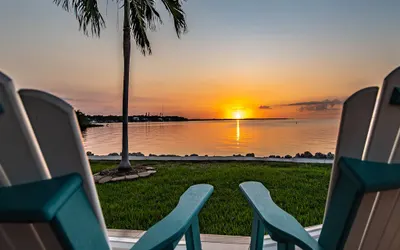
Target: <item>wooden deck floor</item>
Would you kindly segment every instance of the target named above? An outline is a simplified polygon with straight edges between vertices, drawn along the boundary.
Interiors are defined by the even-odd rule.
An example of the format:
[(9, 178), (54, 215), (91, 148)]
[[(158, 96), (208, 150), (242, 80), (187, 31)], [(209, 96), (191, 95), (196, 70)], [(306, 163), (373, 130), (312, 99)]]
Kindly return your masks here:
[[(202, 234), (201, 237), (202, 245), (202, 249), (207, 250), (249, 250), (250, 238), (251, 237), (245, 236), (213, 235), (209, 234)], [(109, 229), (108, 231), (109, 237), (113, 250), (125, 250), (130, 249), (145, 232), (146, 231), (132, 230), (127, 230)], [(309, 227), (305, 229), (316, 239), (319, 237), (322, 225), (318, 225), (316, 226)], [(276, 243), (267, 236), (264, 239), (264, 250), (269, 250), (276, 249)], [(186, 249), (185, 244), (184, 237), (179, 243), (176, 249), (178, 250), (182, 250)]]

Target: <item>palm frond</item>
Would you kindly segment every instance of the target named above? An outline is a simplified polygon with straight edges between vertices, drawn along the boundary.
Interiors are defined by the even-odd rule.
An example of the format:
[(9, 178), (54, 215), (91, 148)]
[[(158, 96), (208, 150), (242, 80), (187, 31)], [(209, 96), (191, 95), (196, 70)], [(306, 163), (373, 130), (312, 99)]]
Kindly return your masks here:
[(148, 24), (148, 26), (151, 30), (155, 30), (157, 26), (157, 23), (161, 24), (163, 23), (161, 18), (158, 12), (155, 8), (155, 1), (153, 0), (140, 0), (142, 1), (138, 1), (143, 5), (143, 7), (145, 14), (146, 20)]
[(180, 37), (181, 34), (186, 32), (187, 30), (187, 26), (185, 18), (185, 14), (182, 8), (182, 4), (181, 0), (162, 0), (162, 2), (169, 13), (172, 16), (174, 23), (175, 30), (178, 37)]
[(137, 47), (141, 50), (142, 54), (146, 55), (146, 53), (150, 54), (152, 53), (151, 48), (151, 46), (147, 36), (147, 28), (146, 9), (144, 3), (143, 5), (143, 0), (131, 0), (129, 4), (130, 10), (130, 15), (132, 31)]
[(92, 35), (100, 36), (101, 29), (105, 27), (105, 22), (98, 8), (97, 0), (52, 0), (57, 6), (61, 6), (65, 11), (70, 12), (73, 10), (77, 20), (79, 24), (79, 29), (82, 30), (85, 35), (89, 35), (89, 33)]
[(148, 42), (147, 31), (148, 29), (152, 30), (156, 29), (158, 23), (162, 24), (162, 20), (160, 15), (155, 8), (155, 0), (131, 0), (130, 4), (131, 22), (132, 31), (136, 44), (144, 55), (153, 53), (152, 52), (149, 40)]

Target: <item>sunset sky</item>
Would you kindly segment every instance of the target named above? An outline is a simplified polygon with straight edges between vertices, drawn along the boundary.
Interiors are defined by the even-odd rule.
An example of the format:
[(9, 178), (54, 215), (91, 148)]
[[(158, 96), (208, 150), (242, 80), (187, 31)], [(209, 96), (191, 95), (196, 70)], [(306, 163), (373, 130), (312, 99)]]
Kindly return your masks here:
[[(170, 20), (161, 6), (164, 24), (150, 34), (154, 54), (145, 58), (135, 49), (132, 54), (130, 105), (130, 114), (159, 113), (163, 110), (165, 115), (180, 115), (191, 118), (234, 118), (239, 112), (241, 117), (293, 117), (297, 118), (336, 117), (340, 114), (340, 104), (350, 94), (363, 87), (381, 84), (385, 76), (400, 64), (400, 1), (336, 1), (216, 0), (189, 0), (183, 4), (187, 17), (189, 32), (180, 39), (176, 37)], [(107, 25), (100, 38), (85, 37), (78, 29), (78, 24), (73, 15), (54, 5), (51, 0), (32, 1), (12, 0), (0, 2), (0, 70), (12, 77), (19, 88), (35, 88), (49, 91), (65, 99), (78, 109), (90, 114), (121, 114), (122, 74), (122, 12), (118, 12), (116, 4), (110, 0), (106, 11), (106, 0), (100, 1), (101, 9)]]

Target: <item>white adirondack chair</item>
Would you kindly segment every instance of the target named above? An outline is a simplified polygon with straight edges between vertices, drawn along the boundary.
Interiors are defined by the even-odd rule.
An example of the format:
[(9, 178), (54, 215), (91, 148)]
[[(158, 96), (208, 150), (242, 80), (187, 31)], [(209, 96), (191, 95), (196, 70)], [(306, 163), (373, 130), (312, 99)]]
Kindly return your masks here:
[[(60, 99), (41, 91), (29, 90), (21, 90), (18, 97), (11, 80), (0, 72), (0, 98), (2, 106), (0, 110), (1, 115), (0, 128), (0, 186), (9, 186), (52, 178), (76, 172), (82, 176), (86, 194), (107, 240), (107, 232), (87, 158), (84, 152), (74, 110), (71, 106)], [(0, 233), (0, 249), (61, 249), (48, 226), (41, 224), (33, 224), (28, 226), (21, 224), (6, 225), (2, 223)]]
[[(399, 145), (400, 129), (400, 66), (386, 77), (380, 90), (376, 86), (360, 90), (350, 97), (344, 104), (339, 133), (335, 161), (333, 165), (326, 209), (330, 203), (330, 197), (335, 186), (336, 180), (339, 173), (338, 160), (342, 157), (348, 157), (370, 161), (394, 164), (400, 162), (400, 149)], [(365, 250), (380, 249), (400, 249), (400, 190), (391, 190), (382, 192), (369, 193), (364, 196), (345, 245), (345, 249), (361, 249)]]
[[(61, 99), (45, 92), (34, 90), (20, 90), (17, 94), (11, 80), (0, 72), (0, 198), (0, 221), (0, 249), (36, 249), (45, 250), (56, 249), (110, 249), (107, 232), (88, 160), (83, 149), (80, 131), (74, 109)], [(213, 191), (212, 185), (200, 184), (191, 186), (180, 198), (178, 205), (168, 216), (150, 228), (132, 248), (136, 250), (159, 249), (173, 249), (182, 237), (186, 236), (186, 245), (188, 249), (201, 250), (198, 214)], [(33, 193), (39, 200), (32, 201), (27, 194)], [(29, 202), (20, 202), (19, 199), (27, 199)]]
[[(399, 168), (400, 158), (400, 149), (399, 145), (400, 129), (400, 67), (386, 77), (380, 90), (376, 87), (371, 87), (360, 90), (348, 98), (344, 104), (337, 143), (336, 155), (332, 169), (330, 184), (325, 212), (326, 219), (318, 242), (312, 238), (293, 217), (286, 213), (273, 203), (268, 191), (260, 182), (243, 182), (240, 187), (254, 210), (254, 216), (251, 246), (252, 250), (261, 249), (265, 230), (270, 234), (272, 239), (278, 240), (278, 249), (294, 249), (295, 245), (310, 249), (383, 250), (389, 249), (393, 250), (400, 249), (400, 180), (395, 180), (388, 178), (388, 172), (395, 173), (394, 168)], [(364, 182), (364, 177), (371, 173), (382, 174), (374, 180), (373, 188), (363, 190), (362, 185), (370, 182)], [(360, 166), (371, 169), (363, 171), (362, 175), (353, 175), (349, 173)], [(353, 200), (342, 201), (347, 189), (348, 197), (357, 191)], [(344, 182), (345, 178), (357, 178), (349, 182)], [(368, 161), (363, 165), (358, 165), (361, 161)], [(386, 190), (381, 192), (364, 190)], [(362, 186), (359, 190), (355, 191), (358, 185)], [(373, 162), (386, 163), (388, 164), (377, 164)], [(360, 159), (355, 161), (348, 158)], [(340, 172), (345, 168), (347, 172)], [(339, 186), (339, 178), (342, 178)]]

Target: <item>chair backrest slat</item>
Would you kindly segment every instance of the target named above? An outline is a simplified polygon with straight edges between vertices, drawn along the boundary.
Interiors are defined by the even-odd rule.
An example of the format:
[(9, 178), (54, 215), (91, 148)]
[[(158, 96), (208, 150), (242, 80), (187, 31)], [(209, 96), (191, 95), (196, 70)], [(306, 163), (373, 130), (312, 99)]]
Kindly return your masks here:
[[(384, 250), (388, 249), (389, 250), (396, 250), (400, 249), (400, 229), (398, 229), (395, 236), (391, 242), (390, 241), (390, 246)], [(384, 249), (382, 248), (381, 248), (379, 249)]]
[[(400, 67), (386, 77), (381, 90), (374, 106), (374, 97), (371, 99), (372, 94), (376, 96), (376, 88), (370, 90), (371, 96), (367, 98), (367, 89), (362, 90), (355, 94), (346, 101), (343, 108), (342, 117), (337, 145), (336, 156), (332, 170), (331, 179), (326, 207), (326, 215), (329, 214), (331, 207), (331, 195), (340, 172), (337, 165), (340, 157), (345, 156), (371, 161), (389, 163), (396, 163), (400, 162), (399, 134), (400, 120), (400, 106), (391, 103), (393, 90), (400, 87)], [(396, 234), (398, 234), (400, 221), (400, 194), (398, 190), (393, 190), (389, 191), (366, 193), (362, 198), (359, 208), (343, 249), (389, 249), (390, 246), (396, 245), (395, 240)]]
[[(381, 226), (377, 226), (383, 231), (377, 232), (377, 236), (381, 239), (375, 239), (367, 234), (365, 238), (364, 245), (366, 249), (370, 249), (369, 244), (377, 249), (384, 250), (391, 249), (390, 246), (391, 246), (400, 227), (400, 215), (399, 217), (400, 209), (400, 204), (398, 201), (398, 190), (390, 190), (392, 191), (380, 192), (380, 203), (376, 206), (375, 213), (378, 214), (384, 213), (386, 218), (381, 218), (385, 224), (385, 228), (383, 230)], [(366, 233), (370, 233), (375, 230), (371, 227), (377, 222), (372, 221), (370, 225), (370, 230)], [(389, 203), (389, 206), (381, 206), (385, 203)]]
[(46, 249), (57, 250), (61, 250), (65, 249), (62, 245), (62, 244), (57, 237), (52, 228), (50, 224), (46, 223), (34, 223), (33, 225), (40, 236), (42, 242)]
[(12, 245), (15, 249), (41, 249), (45, 250), (46, 248), (41, 238), (32, 224), (7, 223), (1, 225), (7, 235), (9, 240), (11, 241)]
[[(386, 77), (383, 84), (378, 106), (375, 123), (372, 129), (370, 144), (366, 153), (366, 159), (374, 161), (393, 163), (399, 161), (398, 154), (398, 140), (397, 140), (400, 124), (400, 105), (391, 104), (390, 101), (395, 87), (400, 87), (400, 67)], [(399, 214), (393, 213), (395, 207), (398, 200), (399, 190), (392, 190), (378, 193), (375, 197), (374, 205), (364, 204), (359, 208), (365, 211), (371, 210), (368, 222), (364, 231), (362, 241), (362, 249), (370, 250), (375, 250), (386, 234), (390, 235), (391, 227), (387, 228), (389, 222), (393, 220), (399, 221)]]
[[(392, 216), (396, 214), (399, 215), (400, 213), (400, 203), (397, 201), (395, 206), (392, 212), (391, 221), (390, 219), (385, 229), (385, 231), (381, 239), (377, 248), (375, 249), (380, 250), (384, 250), (391, 249), (395, 250), (400, 249), (400, 220), (399, 216)], [(393, 246), (397, 246), (398, 247), (393, 248)]]
[(89, 163), (82, 144), (81, 133), (74, 109), (67, 103), (61, 99), (48, 93), (41, 91), (25, 89), (18, 91), (24, 105), (44, 157), (52, 177), (60, 176), (76, 172), (82, 176), (86, 194), (99, 221), (106, 238), (107, 232), (99, 201)]
[[(1, 110), (0, 115), (0, 165), (3, 171), (12, 185), (20, 184), (50, 178), (50, 175), (36, 139), (21, 101), (15, 90), (12, 80), (0, 72), (0, 106)], [(5, 184), (0, 183), (0, 186)]]
[(318, 242), (323, 249), (343, 249), (344, 245), (345, 245), (359, 207), (365, 194), (364, 192), (360, 192), (360, 184), (357, 179), (350, 175), (347, 169), (347, 173), (343, 172), (343, 167), (349, 169), (351, 164), (359, 164), (360, 161), (353, 163), (358, 160), (347, 158), (341, 158), (338, 164), (341, 168), (341, 172), (338, 177), (336, 185), (331, 197), (330, 209), (326, 216)]
[(15, 247), (12, 242), (12, 240), (7, 234), (3, 226), (0, 226), (0, 249), (15, 249)]
[[(393, 201), (395, 204), (387, 207), (392, 209), (388, 212), (384, 211), (390, 216), (386, 221), (386, 226), (382, 233), (381, 239), (377, 242), (377, 246), (375, 249), (381, 250), (392, 249), (400, 249), (400, 239), (396, 239), (400, 236), (400, 190), (393, 190), (395, 191), (382, 192), (380, 195), (380, 201), (376, 208), (376, 210), (380, 212), (382, 204), (385, 199), (389, 199), (389, 202)], [(392, 163), (400, 163), (400, 139), (398, 133), (395, 143), (394, 147), (395, 149), (392, 154), (390, 161)], [(366, 237), (365, 245), (369, 244), (370, 238)], [(374, 241), (372, 244), (376, 245)]]
[[(50, 178), (50, 174), (48, 170), (44, 159), (20, 98), (16, 92), (12, 80), (4, 74), (0, 72), (0, 163), (1, 171), (0, 186), (6, 186), (20, 184)], [(0, 225), (1, 229), (0, 231), (2, 235), (0, 238), (3, 242), (0, 245), (5, 244), (12, 244), (18, 249), (25, 249), (17, 247), (24, 241), (29, 239), (30, 249), (41, 249), (44, 243), (42, 242), (41, 237), (46, 235), (40, 235), (39, 230), (32, 224), (18, 225)], [(23, 233), (24, 239), (20, 238)]]
[[(394, 190), (389, 193), (384, 192), (380, 193), (381, 199), (386, 199), (388, 198), (395, 202), (393, 208), (390, 212), (389, 210), (390, 216), (388, 220), (382, 236), (380, 241), (377, 243), (379, 243), (375, 249), (379, 250), (394, 249), (400, 249), (400, 238), (398, 239), (396, 238), (400, 237), (400, 201), (399, 196), (400, 192), (398, 190)], [(393, 163), (400, 163), (400, 148), (397, 141), (397, 147), (392, 160)], [(377, 210), (380, 210), (382, 208), (377, 207)], [(396, 246), (398, 248), (392, 248)], [(367, 237), (366, 241), (369, 239)]]
[[(363, 153), (370, 125), (378, 91), (378, 87), (371, 87), (360, 90), (347, 99), (343, 105), (343, 109), (336, 150), (336, 155), (332, 170), (325, 215), (325, 219), (320, 240), (329, 239), (329, 245), (333, 243), (332, 239), (336, 239), (335, 244), (341, 244), (337, 242), (341, 239), (343, 233), (342, 230), (333, 230), (328, 226), (333, 225), (346, 225), (346, 218), (336, 216), (337, 212), (337, 206), (331, 204), (332, 196), (337, 181), (340, 174), (339, 161), (341, 157), (361, 158)], [(330, 235), (327, 237), (323, 236), (325, 235)], [(349, 202), (348, 205), (353, 204)]]
[(341, 120), (338, 136), (334, 163), (332, 169), (325, 212), (326, 216), (330, 203), (330, 199), (340, 171), (338, 164), (340, 157), (348, 157), (361, 159), (365, 145), (368, 133), (378, 91), (378, 87), (370, 87), (361, 90), (355, 93), (347, 99), (343, 105)]

